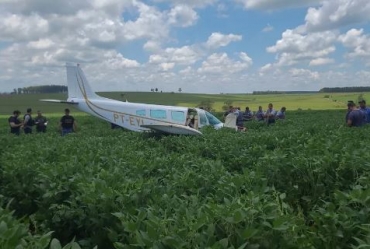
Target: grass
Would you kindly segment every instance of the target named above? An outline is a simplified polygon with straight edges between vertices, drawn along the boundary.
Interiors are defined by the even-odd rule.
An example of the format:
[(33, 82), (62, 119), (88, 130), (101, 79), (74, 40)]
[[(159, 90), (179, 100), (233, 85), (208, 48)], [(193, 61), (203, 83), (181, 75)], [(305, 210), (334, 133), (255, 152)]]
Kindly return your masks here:
[[(345, 105), (348, 100), (352, 100), (356, 101), (361, 93), (337, 93), (329, 94), (325, 93), (303, 94), (287, 94), (265, 95), (235, 94), (197, 94), (175, 93), (130, 92), (127, 92), (123, 97), (121, 92), (104, 92), (99, 94), (102, 96), (114, 99), (133, 102), (168, 105), (185, 106), (194, 107), (208, 101), (213, 102), (212, 106), (215, 111), (221, 111), (227, 101), (231, 102), (234, 106), (238, 106), (244, 109), (247, 105), (253, 110), (257, 110), (260, 104), (265, 110), (268, 103), (273, 103), (275, 108), (279, 109), (284, 105), (288, 110), (295, 110), (299, 109), (306, 110), (322, 110), (345, 109)], [(29, 106), (35, 111), (40, 109), (44, 113), (63, 113), (63, 110), (69, 106), (65, 104), (57, 104), (42, 102), (38, 99), (59, 99), (63, 100), (67, 98), (66, 94), (26, 94), (22, 95), (0, 95), (0, 115), (10, 115), (15, 109), (19, 109), (23, 114)], [(370, 99), (370, 93), (365, 93), (362, 98)], [(79, 112), (75, 109), (74, 113)]]

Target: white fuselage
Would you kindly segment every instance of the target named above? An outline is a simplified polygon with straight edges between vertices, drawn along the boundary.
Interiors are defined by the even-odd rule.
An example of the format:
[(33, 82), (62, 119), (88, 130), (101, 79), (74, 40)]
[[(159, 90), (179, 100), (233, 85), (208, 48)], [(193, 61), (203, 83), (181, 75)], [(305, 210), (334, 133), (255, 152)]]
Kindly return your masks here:
[(150, 129), (141, 126), (151, 126), (155, 125), (162, 126), (168, 126), (172, 125), (179, 126), (186, 126), (190, 111), (195, 111), (199, 119), (197, 127), (198, 128), (209, 125), (219, 128), (224, 125), (211, 114), (202, 109), (172, 106), (157, 105), (125, 102), (100, 97), (96, 99), (91, 99), (69, 98), (68, 101), (78, 103), (77, 108), (84, 112), (89, 113), (108, 122), (113, 123), (124, 128), (134, 131), (149, 131)]

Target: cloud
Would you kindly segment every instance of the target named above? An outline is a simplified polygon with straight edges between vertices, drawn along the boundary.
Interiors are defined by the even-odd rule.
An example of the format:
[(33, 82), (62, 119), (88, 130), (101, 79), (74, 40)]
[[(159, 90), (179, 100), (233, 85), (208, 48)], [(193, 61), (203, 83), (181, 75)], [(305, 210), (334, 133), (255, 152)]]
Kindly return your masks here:
[(305, 78), (306, 77), (316, 80), (320, 77), (318, 72), (311, 71), (306, 69), (298, 68), (293, 68), (289, 70), (290, 75), (293, 77)]
[(160, 66), (163, 71), (169, 71), (169, 70), (174, 68), (175, 64), (176, 63), (161, 63)]
[(347, 26), (358, 23), (362, 23), (370, 21), (370, 1), (366, 0), (325, 0), (320, 7), (314, 8), (309, 8), (306, 15), (305, 19), (306, 23), (300, 28), (305, 32), (318, 31), (322, 31), (335, 29)]
[(274, 30), (274, 27), (269, 24), (267, 24), (267, 26), (262, 29), (262, 32), (270, 32)]
[(187, 1), (181, 0), (151, 0), (154, 2), (158, 3), (165, 2), (169, 3), (173, 5), (178, 5), (185, 4), (191, 7), (201, 8), (205, 7), (209, 5), (212, 5), (218, 2), (220, 0), (185, 0)]
[(351, 51), (346, 55), (350, 58), (370, 58), (370, 36), (364, 34), (364, 30), (362, 29), (351, 29), (344, 34), (339, 36), (338, 40), (346, 47)]
[(49, 32), (49, 22), (45, 19), (36, 14), (33, 14), (29, 16), (18, 15), (14, 14), (6, 14), (0, 16), (0, 41), (9, 41), (13, 42), (18, 41), (24, 41), (29, 40), (36, 39), (45, 35)]
[(173, 8), (170, 11), (168, 15), (169, 17), (169, 24), (171, 24), (175, 26), (183, 27), (187, 27), (193, 25), (196, 21), (199, 18), (197, 14), (193, 9), (188, 6), (184, 5), (178, 5)]
[(167, 48), (159, 53), (150, 55), (149, 59), (149, 63), (154, 64), (170, 63), (174, 63), (184, 65), (189, 65), (194, 63), (201, 58), (199, 53), (195, 51), (192, 47), (186, 46), (182, 46), (184, 47), (176, 48), (172, 48), (174, 47)]
[(203, 61), (202, 65), (198, 70), (199, 73), (223, 74), (235, 73), (243, 71), (247, 69), (252, 63), (252, 59), (245, 53), (241, 53), (239, 57), (243, 60), (241, 61), (237, 61), (230, 59), (226, 53), (215, 53), (211, 55), (204, 61)]
[(215, 49), (221, 47), (227, 46), (230, 43), (236, 41), (240, 41), (242, 40), (242, 36), (241, 35), (237, 35), (231, 34), (226, 35), (216, 32), (217, 33), (212, 33), (210, 37), (208, 39), (206, 43), (206, 45), (208, 48)]
[(299, 33), (295, 30), (287, 30), (282, 34), (282, 38), (278, 40), (274, 46), (271, 46), (266, 49), (268, 53), (277, 53), (278, 60), (277, 64), (282, 66), (287, 65), (293, 65), (300, 62), (305, 62), (309, 60), (316, 59), (327, 56), (335, 51), (334, 43), (338, 36), (336, 32), (330, 31), (312, 33), (304, 35)]
[(329, 64), (331, 64), (335, 62), (334, 59), (328, 58), (316, 58), (318, 59), (314, 59), (310, 61), (309, 66), (319, 66)]
[(311, 6), (319, 3), (323, 0), (234, 0), (237, 2), (243, 4), (243, 6), (247, 9), (255, 9), (270, 10), (287, 8), (298, 7), (307, 6)]

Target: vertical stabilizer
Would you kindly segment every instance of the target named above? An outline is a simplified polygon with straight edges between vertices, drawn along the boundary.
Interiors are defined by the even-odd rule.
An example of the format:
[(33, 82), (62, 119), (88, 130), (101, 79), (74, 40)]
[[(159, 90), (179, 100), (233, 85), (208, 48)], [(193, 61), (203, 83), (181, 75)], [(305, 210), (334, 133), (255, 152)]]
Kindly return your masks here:
[(66, 64), (67, 72), (68, 94), (68, 99), (73, 98), (88, 99), (92, 99), (101, 98), (93, 92), (82, 70), (79, 65), (79, 64), (76, 65), (68, 63)]

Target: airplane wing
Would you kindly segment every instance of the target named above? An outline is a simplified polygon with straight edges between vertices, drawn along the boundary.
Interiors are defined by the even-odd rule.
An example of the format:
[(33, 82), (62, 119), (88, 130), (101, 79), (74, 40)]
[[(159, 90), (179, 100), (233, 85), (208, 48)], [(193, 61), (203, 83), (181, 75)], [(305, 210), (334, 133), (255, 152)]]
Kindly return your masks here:
[(41, 99), (38, 101), (46, 102), (59, 103), (74, 104), (78, 104), (78, 102), (68, 101), (61, 100), (49, 99)]
[(164, 124), (160, 125), (141, 125), (141, 127), (148, 128), (152, 130), (157, 132), (170, 134), (185, 135), (201, 135), (203, 134), (199, 131), (188, 126), (181, 125), (175, 124)]

